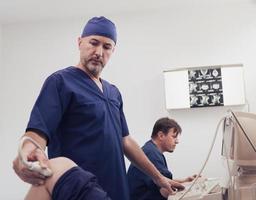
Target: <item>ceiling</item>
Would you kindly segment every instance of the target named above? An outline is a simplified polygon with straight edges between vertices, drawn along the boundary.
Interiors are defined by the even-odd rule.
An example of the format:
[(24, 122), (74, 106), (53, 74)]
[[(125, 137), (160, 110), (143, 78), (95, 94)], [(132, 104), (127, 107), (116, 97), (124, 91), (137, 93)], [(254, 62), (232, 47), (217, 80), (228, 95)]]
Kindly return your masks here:
[(189, 6), (193, 4), (199, 6), (204, 5), (211, 6), (219, 4), (227, 3), (229, 4), (250, 2), (251, 3), (255, 2), (256, 0), (98, 0), (96, 1), (90, 0), (24, 0), (0, 0), (0, 24), (4, 24), (45, 20), (68, 18), (75, 18), (84, 16), (97, 15), (112, 15), (131, 12), (138, 12), (146, 10), (169, 8), (167, 7), (176, 5), (181, 6)]
[(98, 0), (96, 1), (90, 0), (32, 0), (0, 0), (0, 24), (7, 24), (12, 23), (32, 21), (43, 20), (56, 19), (86, 16), (91, 15), (96, 15), (119, 14), (125, 12), (131, 12), (138, 11), (142, 9), (151, 9), (164, 7), (169, 1), (167, 0)]

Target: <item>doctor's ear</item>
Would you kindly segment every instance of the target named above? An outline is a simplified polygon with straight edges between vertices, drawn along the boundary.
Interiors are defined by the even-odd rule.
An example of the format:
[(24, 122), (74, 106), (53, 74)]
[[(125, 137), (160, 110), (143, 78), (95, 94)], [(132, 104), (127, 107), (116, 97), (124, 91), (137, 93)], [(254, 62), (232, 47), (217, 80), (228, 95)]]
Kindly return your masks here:
[(80, 48), (80, 45), (82, 41), (82, 38), (80, 37), (79, 36), (77, 40), (78, 48)]

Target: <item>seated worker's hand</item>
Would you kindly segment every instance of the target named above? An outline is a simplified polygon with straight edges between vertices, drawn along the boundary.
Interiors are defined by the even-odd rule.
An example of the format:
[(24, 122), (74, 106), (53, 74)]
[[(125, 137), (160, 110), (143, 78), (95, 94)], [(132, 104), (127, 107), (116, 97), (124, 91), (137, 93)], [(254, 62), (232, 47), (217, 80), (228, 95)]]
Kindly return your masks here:
[(195, 174), (193, 175), (183, 179), (175, 179), (173, 180), (179, 183), (182, 183), (191, 182), (199, 175)]
[(188, 177), (184, 179), (184, 182), (191, 182), (199, 175), (194, 174), (194, 175)]
[(161, 196), (168, 197), (170, 195), (172, 195), (176, 193), (176, 191), (182, 190), (186, 189), (185, 188), (182, 184), (170, 179), (163, 176), (162, 175), (161, 179), (159, 179), (156, 183), (157, 185), (161, 187), (160, 192), (163, 195)]
[[(32, 171), (26, 166), (22, 160), (22, 159), (19, 154), (14, 160), (13, 163), (13, 168), (15, 172), (23, 181), (31, 184), (35, 186), (44, 184), (46, 177), (38, 172), (34, 171)], [(29, 162), (32, 161), (38, 161), (40, 166), (43, 168), (47, 168), (48, 167), (46, 163), (46, 162), (48, 159), (41, 149), (35, 148), (35, 146), (29, 142), (27, 142), (22, 149), (22, 155), (24, 160)]]

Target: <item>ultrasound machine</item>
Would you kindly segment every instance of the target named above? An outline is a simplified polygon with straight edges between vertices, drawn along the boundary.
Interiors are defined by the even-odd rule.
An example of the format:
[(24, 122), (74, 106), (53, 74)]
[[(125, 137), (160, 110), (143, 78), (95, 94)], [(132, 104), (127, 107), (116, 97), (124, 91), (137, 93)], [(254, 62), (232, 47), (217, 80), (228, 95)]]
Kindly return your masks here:
[[(245, 112), (234, 112), (229, 110), (227, 115), (219, 123), (215, 135), (215, 141), (218, 130), (221, 125), (223, 129), (222, 144), (222, 157), (226, 164), (227, 171), (226, 184), (221, 184), (220, 179), (210, 179), (198, 177), (191, 183), (185, 186), (185, 190), (178, 192), (174, 195), (169, 195), (168, 200), (256, 200), (256, 114)], [(201, 174), (208, 160), (207, 157), (206, 161), (199, 174)], [(211, 149), (208, 155), (210, 155), (212, 148)], [(213, 148), (214, 141), (212, 145)]]

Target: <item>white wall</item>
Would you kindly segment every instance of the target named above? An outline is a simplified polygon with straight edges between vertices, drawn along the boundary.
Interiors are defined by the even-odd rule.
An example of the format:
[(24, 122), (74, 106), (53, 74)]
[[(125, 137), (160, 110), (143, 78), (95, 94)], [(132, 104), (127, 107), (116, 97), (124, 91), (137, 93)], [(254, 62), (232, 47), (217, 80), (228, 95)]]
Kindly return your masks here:
[[(256, 9), (255, 4), (230, 3), (208, 4), (174, 4), (169, 7), (163, 10), (159, 10), (109, 16), (115, 21), (118, 28), (118, 43), (116, 51), (103, 74), (103, 78), (111, 81), (117, 85), (122, 92), (125, 105), (125, 111), (131, 135), (142, 145), (149, 139), (154, 122), (159, 118), (167, 115), (175, 119), (181, 124), (183, 131), (179, 144), (174, 154), (166, 154), (169, 166), (173, 170), (175, 177), (187, 176), (198, 172), (206, 156), (218, 122), (228, 108), (218, 108), (179, 110), (168, 113), (165, 108), (165, 101), (163, 79), (163, 70), (180, 67), (237, 63), (243, 63), (245, 68), (245, 81), (247, 97), (251, 112), (256, 112), (256, 102), (254, 77), (256, 62), (254, 56), (256, 49)], [(44, 79), (52, 72), (63, 67), (76, 64), (78, 60), (78, 51), (76, 45), (76, 39), (88, 18), (84, 17), (83, 19), (59, 21), (46, 21), (34, 23), (12, 24), (3, 26), (3, 65), (0, 69), (3, 76), (0, 82), (5, 88), (1, 96), (1, 102), (4, 106), (1, 115), (2, 126), (0, 135), (4, 138), (4, 173), (1, 177), (0, 184), (9, 189), (1, 190), (0, 199), (19, 200), (25, 193), (27, 186), (15, 176), (11, 168), (11, 163), (16, 154), (18, 139), (25, 129), (29, 114)], [(220, 176), (221, 164), (215, 160), (219, 160), (221, 139), (219, 136), (211, 158), (204, 174), (211, 177)], [(246, 110), (246, 107), (235, 107), (236, 110)]]
[[(1, 62), (2, 62), (2, 26), (0, 25), (0, 71), (2, 67)], [(0, 74), (2, 74), (0, 73)], [(1, 76), (1, 75), (0, 75)], [(1, 80), (1, 79), (0, 80)]]
[(17, 178), (12, 169), (12, 161), (17, 153), (17, 148), (18, 140), (24, 132), (33, 103), (41, 87), (43, 81), (49, 73), (69, 64), (76, 64), (77, 60), (76, 38), (79, 34), (82, 25), (79, 21), (75, 22), (71, 21), (40, 22), (31, 24), (21, 24), (5, 25), (3, 29), (3, 48), (4, 66), (2, 70), (4, 86), (5, 88), (3, 98), (4, 121), (1, 133), (3, 133), (6, 139), (5, 146), (5, 163), (4, 168), (5, 174), (5, 178), (1, 178), (0, 182), (4, 183), (4, 188), (15, 188), (15, 190), (1, 190), (0, 195), (0, 199), (6, 199), (15, 200), (21, 199), (28, 187), (27, 185)]
[[(3, 86), (2, 73), (2, 67), (3, 69), (2, 62), (2, 27), (0, 24), (0, 92), (1, 90), (0, 97), (0, 113), (3, 113), (3, 109), (2, 111), (3, 105), (2, 99), (3, 95), (3, 89), (2, 84)], [(1, 140), (0, 151), (0, 157), (3, 158), (4, 144), (4, 137), (2, 129), (3, 121), (3, 116), (4, 115), (0, 114), (0, 136)], [(3, 177), (4, 175), (4, 174), (3, 170), (0, 170), (0, 177)], [(3, 162), (0, 162), (0, 168), (3, 169)], [(0, 182), (0, 188), (2, 188), (2, 182)]]

